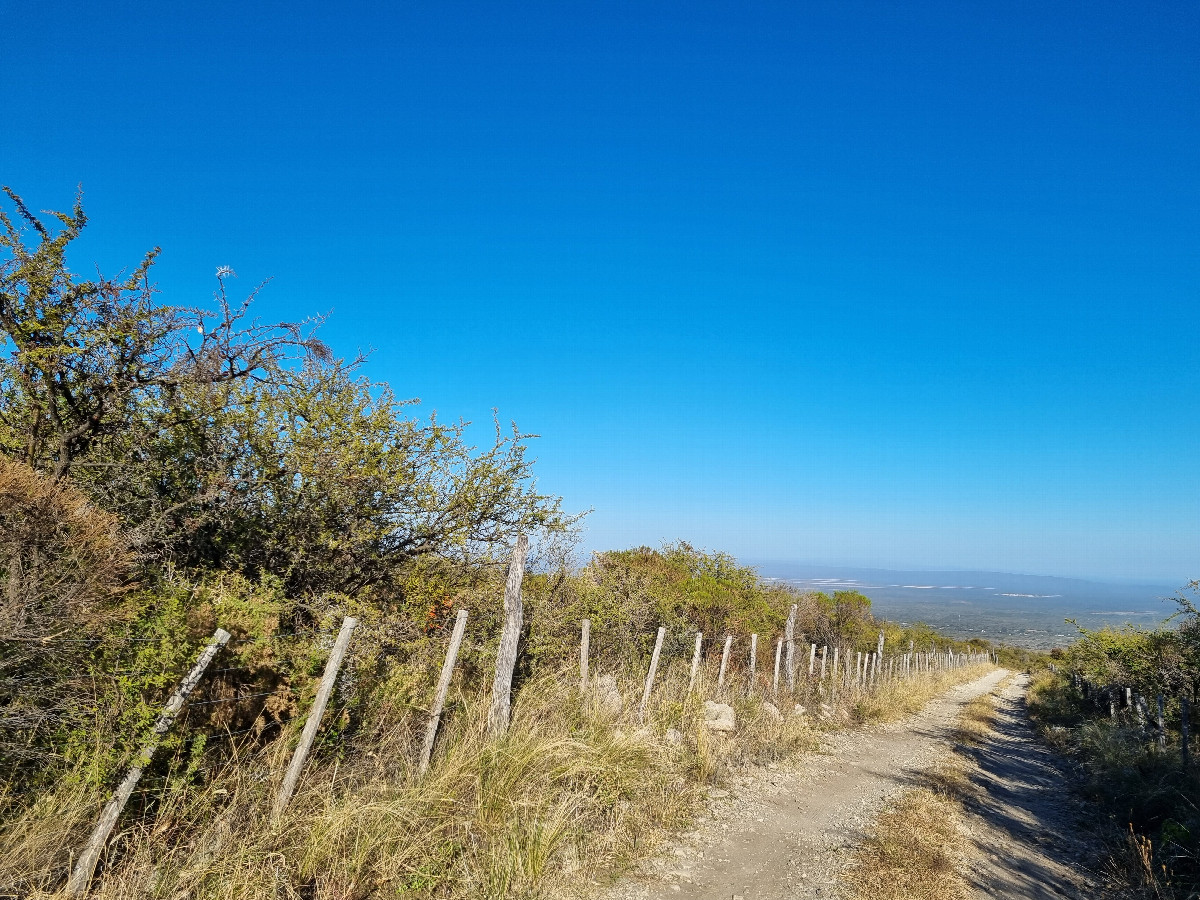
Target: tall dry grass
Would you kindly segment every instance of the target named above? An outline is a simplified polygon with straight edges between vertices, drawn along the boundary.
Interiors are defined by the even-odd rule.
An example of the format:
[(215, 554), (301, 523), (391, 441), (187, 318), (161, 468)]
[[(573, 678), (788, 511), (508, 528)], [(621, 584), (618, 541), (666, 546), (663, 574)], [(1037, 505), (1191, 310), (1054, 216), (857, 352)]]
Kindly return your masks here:
[[(422, 778), (414, 767), (420, 730), (409, 720), (373, 732), (370, 742), (328, 746), (311, 765), (285, 817), (273, 827), (267, 819), (280, 773), (285, 769), (295, 734), (287, 734), (263, 749), (235, 751), (211, 771), (183, 759), (177, 765), (197, 771), (167, 780), (168, 788), (125, 815), (92, 886), (95, 898), (154, 898), (354, 900), (371, 897), (446, 898), (534, 898), (560, 895), (568, 886), (608, 878), (688, 824), (704, 802), (706, 785), (719, 782), (729, 768), (779, 758), (817, 746), (820, 730), (851, 720), (900, 715), (977, 671), (961, 670), (878, 687), (874, 695), (848, 689), (826, 698), (826, 716), (797, 715), (781, 700), (782, 716), (740, 684), (718, 693), (708, 672), (697, 691), (688, 693), (686, 665), (664, 671), (644, 725), (635, 716), (641, 686), (632, 677), (618, 685), (625, 701), (620, 709), (607, 708), (598, 695), (581, 696), (570, 673), (536, 678), (523, 685), (516, 699), (512, 728), (502, 740), (485, 739), (486, 695), (458, 696), (441, 735), (431, 770)], [(0, 892), (31, 899), (58, 896), (74, 852), (82, 845), (104, 798), (81, 788), (65, 785), (46, 795), (0, 832)], [(711, 733), (703, 723), (703, 697), (728, 701), (736, 710), (739, 730), (733, 735)], [(819, 690), (798, 695), (813, 713), (822, 701)]]

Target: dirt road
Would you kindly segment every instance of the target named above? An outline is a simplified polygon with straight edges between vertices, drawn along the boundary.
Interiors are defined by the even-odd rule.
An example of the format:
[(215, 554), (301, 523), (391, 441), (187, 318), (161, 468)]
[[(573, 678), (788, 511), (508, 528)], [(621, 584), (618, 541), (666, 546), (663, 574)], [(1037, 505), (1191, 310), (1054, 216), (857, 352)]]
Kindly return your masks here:
[[(720, 790), (711, 816), (679, 844), (604, 892), (602, 900), (696, 900), (834, 898), (841, 893), (839, 874), (880, 808), (902, 790), (924, 784), (922, 774), (953, 749), (953, 725), (964, 703), (995, 689), (1008, 672), (998, 671), (950, 692), (904, 722), (829, 735), (822, 752), (799, 757), (791, 766), (759, 771), (732, 783), (727, 796)], [(1094, 878), (1078, 861), (1087, 851), (1082, 842), (1046, 845), (1044, 822), (1056, 830), (1065, 829), (1075, 812), (1056, 789), (1063, 776), (1029, 730), (1020, 706), (1023, 681), (1006, 690), (997, 737), (975, 753), (985, 788), (970, 808), (971, 837), (984, 864), (973, 875), (980, 897), (1101, 897)]]
[(1053, 898), (1099, 898), (1120, 896), (1120, 889), (1109, 886), (1098, 869), (1097, 848), (1112, 837), (1112, 824), (1077, 800), (1070, 788), (1071, 778), (1062, 760), (1047, 748), (1035, 734), (1026, 714), (1024, 695), (1028, 679), (1022, 676), (1009, 683), (999, 697), (992, 736), (981, 746), (965, 752), (975, 761), (971, 779), (980, 789), (978, 796), (967, 800), (967, 822), (975, 852), (967, 873), (978, 897), (1005, 900), (1049, 900)]

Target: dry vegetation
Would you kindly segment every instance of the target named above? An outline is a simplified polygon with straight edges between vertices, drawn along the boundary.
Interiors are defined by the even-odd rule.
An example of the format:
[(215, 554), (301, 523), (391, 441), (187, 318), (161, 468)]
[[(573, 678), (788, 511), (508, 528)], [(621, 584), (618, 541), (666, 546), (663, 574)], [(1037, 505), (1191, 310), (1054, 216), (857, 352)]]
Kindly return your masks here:
[[(881, 688), (897, 708), (843, 689), (841, 701), (823, 722), (800, 714), (777, 719), (758, 697), (730, 696), (740, 719), (737, 735), (712, 734), (704, 727), (700, 696), (713, 696), (711, 670), (702, 689), (688, 697), (684, 665), (666, 671), (645, 727), (635, 725), (636, 683), (621, 684), (626, 706), (619, 712), (569, 686), (571, 675), (541, 677), (525, 684), (518, 696), (511, 733), (500, 742), (483, 740), (487, 696), (461, 697), (427, 777), (415, 773), (414, 729), (399, 726), (374, 735), (370, 749), (353, 743), (311, 770), (282, 822), (273, 829), (264, 823), (290, 746), (286, 737), (262, 749), (229, 756), (201, 787), (181, 781), (128, 817), (92, 889), (95, 897), (318, 898), (325, 900), (389, 896), (423, 898), (530, 898), (559, 895), (565, 887), (608, 878), (691, 822), (711, 783), (718, 783), (731, 767), (764, 762), (816, 747), (820, 729), (897, 709), (914, 709), (955, 682), (979, 676), (969, 668)], [(57, 896), (71, 855), (85, 837), (103, 797), (99, 792), (66, 786), (44, 796), (0, 834), (0, 883), (29, 898)], [(197, 760), (177, 759), (183, 769)]]

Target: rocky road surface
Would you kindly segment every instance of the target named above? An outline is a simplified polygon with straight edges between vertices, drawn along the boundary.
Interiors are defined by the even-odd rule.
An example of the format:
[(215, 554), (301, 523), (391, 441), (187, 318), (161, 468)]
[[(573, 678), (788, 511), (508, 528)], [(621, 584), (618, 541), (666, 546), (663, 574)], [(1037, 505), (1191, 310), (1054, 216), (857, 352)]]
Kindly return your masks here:
[[(819, 752), (800, 756), (789, 764), (755, 771), (730, 782), (729, 790), (714, 791), (713, 809), (696, 831), (599, 895), (602, 900), (802, 900), (839, 897), (842, 889), (839, 877), (881, 807), (904, 790), (926, 784), (924, 774), (954, 749), (954, 724), (965, 703), (996, 688), (1008, 673), (1000, 669), (932, 701), (921, 712), (901, 722), (830, 734)], [(1086, 811), (1069, 798), (1068, 774), (1031, 731), (1023, 709), (1024, 679), (1016, 679), (1003, 691), (997, 729), (990, 740), (971, 754), (979, 768), (972, 775), (982, 788), (968, 806), (968, 852), (972, 857), (969, 876), (979, 897), (1018, 898), (1107, 898), (1095, 869), (1096, 839), (1081, 828)]]

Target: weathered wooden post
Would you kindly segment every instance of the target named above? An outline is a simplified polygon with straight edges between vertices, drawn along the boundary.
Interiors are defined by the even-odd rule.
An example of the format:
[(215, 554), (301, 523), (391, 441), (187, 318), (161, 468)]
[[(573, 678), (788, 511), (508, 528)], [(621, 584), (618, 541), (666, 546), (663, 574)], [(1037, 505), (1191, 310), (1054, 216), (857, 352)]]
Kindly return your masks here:
[(502, 626), (488, 721), (488, 733), (492, 736), (502, 736), (508, 729), (511, 713), (511, 686), (523, 620), (523, 607), (521, 590), (528, 547), (528, 537), (521, 533), (517, 538), (510, 563), (504, 593), (504, 608), (505, 618)]
[(698, 670), (701, 656), (701, 650), (703, 634), (698, 632), (695, 639), (695, 647), (691, 666), (691, 670), (689, 684), (689, 693), (694, 689), (698, 674)]
[(724, 645), (718, 676), (718, 690), (723, 689), (733, 638), (733, 635), (727, 635)]
[(883, 630), (879, 631), (876, 655), (877, 660), (881, 658), (883, 654), (885, 641), (885, 635)]
[(650, 664), (646, 679), (642, 700), (639, 709), (639, 724), (644, 723), (644, 716), (650, 696), (665, 635), (665, 627), (659, 626)]
[(445, 700), (452, 677), (457, 655), (464, 636), (468, 610), (460, 609), (457, 615), (446, 657), (441, 672), (430, 714), (418, 767), (421, 775), (425, 774), (428, 769)]
[(795, 624), (797, 612), (797, 605), (792, 604), (785, 626), (786, 656), (786, 676), (789, 693), (794, 692), (795, 680), (794, 639)]
[(312, 707), (307, 718), (301, 737), (276, 798), (272, 812), (272, 822), (278, 820), (292, 797), (319, 727), (322, 716), (335, 687), (337, 676), (349, 645), (352, 634), (358, 623), (357, 619), (346, 616), (328, 660)]
[(1164, 696), (1161, 694), (1157, 694), (1157, 718), (1158, 744), (1160, 751), (1165, 750), (1166, 742), (1166, 733), (1164, 709)]
[(831, 683), (835, 688), (838, 686), (839, 674), (839, 655), (840, 647), (835, 645), (833, 659)]
[(809, 679), (813, 678), (815, 669), (815, 661), (817, 645), (813, 642), (810, 643), (810, 654), (808, 670), (808, 675)]
[(159, 743), (176, 719), (186, 699), (198, 684), (210, 662), (231, 637), (224, 629), (218, 628), (186, 677), (180, 682), (162, 710), (152, 730), (149, 741), (143, 746), (123, 780), (105, 807), (86, 845), (78, 857), (67, 884), (68, 896), (80, 896), (86, 893), (104, 846), (138, 782), (157, 751)]
[(749, 691), (753, 691), (755, 682), (756, 672), (757, 644), (758, 637), (756, 633), (751, 633), (751, 644), (749, 666)]
[(823, 682), (826, 676), (826, 667), (829, 647), (825, 644), (822, 648), (821, 656), (820, 679)]
[(783, 649), (783, 640), (777, 641), (774, 664), (774, 672), (772, 686), (773, 694), (777, 696), (778, 692), (780, 674), (782, 647)]
[(591, 623), (589, 618), (582, 619), (581, 630), (580, 663), (581, 693), (587, 693), (589, 682), (589, 661), (590, 639), (590, 629)]

